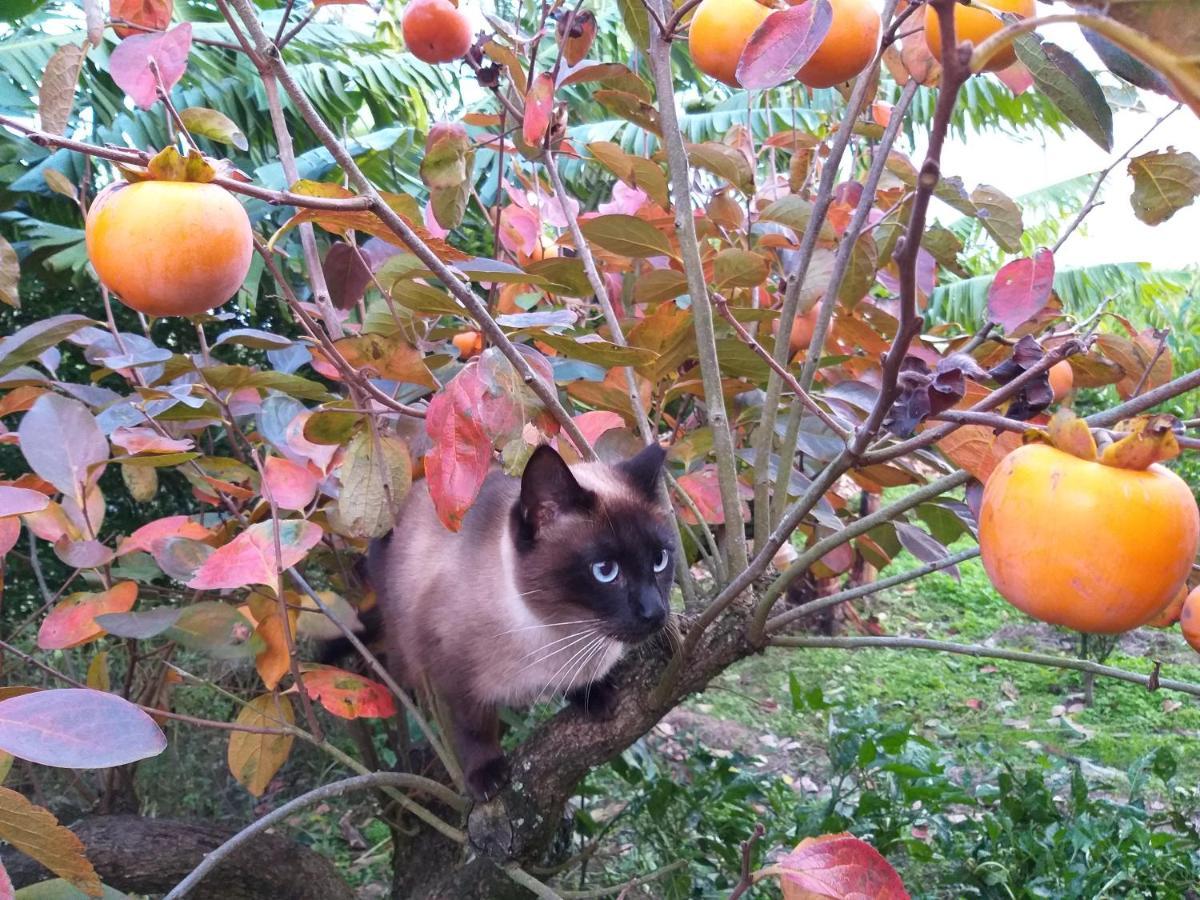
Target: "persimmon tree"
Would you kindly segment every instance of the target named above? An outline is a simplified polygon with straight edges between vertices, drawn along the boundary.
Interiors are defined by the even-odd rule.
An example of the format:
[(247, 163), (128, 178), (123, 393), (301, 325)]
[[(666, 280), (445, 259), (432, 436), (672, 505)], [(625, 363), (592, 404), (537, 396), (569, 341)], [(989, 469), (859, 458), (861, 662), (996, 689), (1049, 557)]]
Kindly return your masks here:
[[(0, 701), (0, 750), (42, 765), (123, 767), (163, 749), (159, 725), (227, 731), (229, 770), (247, 791), (260, 796), (300, 740), (352, 774), (295, 798), (224, 844), (179, 883), (113, 882), (125, 890), (222, 891), (235, 850), (304, 805), (354, 792), (378, 791), (395, 831), (395, 897), (566, 896), (542, 876), (567, 800), (589, 770), (614, 758), (724, 669), (753, 654), (827, 647), (925, 650), (1018, 660), (1200, 695), (1200, 686), (1074, 658), (892, 635), (840, 636), (796, 633), (812, 615), (978, 556), (946, 545), (975, 536), (983, 481), (1022, 442), (1044, 441), (1091, 464), (1141, 470), (1198, 446), (1174, 416), (1200, 372), (1175, 372), (1167, 333), (1143, 330), (1099, 304), (1082, 317), (1065, 309), (1056, 292), (1056, 252), (1089, 214), (1105, 176), (1122, 164), (1134, 175), (1133, 214), (1150, 225), (1166, 220), (1200, 194), (1200, 162), (1190, 153), (1143, 140), (1114, 152), (1112, 111), (1093, 73), (1049, 37), (1078, 25), (1113, 76), (1178, 101), (1177, 115), (1200, 114), (1200, 16), (1193, 0), (1063, 10), (1024, 18), (938, 0), (885, 3), (878, 49), (853, 81), (817, 92), (795, 84), (834, 27), (836, 2), (740, 8), (749, 26), (721, 75), (770, 112), (701, 141), (684, 136), (680, 94), (697, 86), (686, 35), (697, 1), (621, 0), (612, 11), (550, 1), (491, 16), (462, 58), (424, 18), (422, 36), (429, 87), (469, 84), (453, 121), (425, 123), (418, 138), (379, 137), (398, 113), (384, 95), (336, 120), (338, 82), (314, 89), (307, 41), (333, 4), (198, 3), (175, 25), (169, 1), (85, 3), (86, 28), (59, 42), (38, 77), (38, 117), (0, 116), (24, 174), (12, 185), (72, 224), (0, 238), (0, 299), (14, 307), (42, 265), (82, 269), (80, 224), (98, 232), (98, 192), (119, 179), (160, 190), (132, 215), (161, 217), (162, 227), (107, 226), (100, 288), (70, 313), (37, 317), (0, 340), (0, 437), (24, 462), (0, 481), (0, 552), (38, 574), (44, 602), (0, 641), (8, 684)], [(670, 448), (665, 490), (678, 512), (676, 639), (642, 646), (619, 668), (617, 713), (605, 722), (563, 710), (544, 717), (512, 751), (512, 781), (492, 802), (472, 805), (431, 709), (396, 683), (355, 632), (372, 599), (355, 562), (389, 524), (414, 479), (425, 478), (444, 527), (456, 529), (494, 463), (517, 473), (535, 446), (551, 440), (568, 459), (617, 459), (654, 440)], [(1003, 90), (1040, 99), (1114, 158), (1052, 249), (1027, 240), (1021, 208), (996, 185), (968, 186), (940, 163), (964, 90), (1002, 62)], [(882, 857), (850, 836), (827, 835), (758, 870), (752, 835), (735, 895), (777, 876), (789, 891), (906, 896)], [(999, 250), (982, 329), (922, 319), (933, 291), (961, 275), (959, 237), (928, 219), (935, 197), (980, 225)], [(219, 224), (229, 196), (247, 205), (255, 258), (241, 308), (155, 319), (161, 296), (185, 313), (197, 291), (170, 290), (210, 265), (213, 285), (247, 270), (214, 239), (181, 252), (200, 195), (206, 226)], [(82, 843), (18, 793), (3, 789), (0, 835), (91, 895), (119, 872), (93, 868)], [(261, 684), (228, 723), (178, 711), (171, 688), (186, 678), (216, 693), (225, 689), (176, 665), (178, 650), (254, 666)], [(420, 736), (407, 771), (382, 772), (367, 740), (353, 756), (327, 738), (337, 718), (371, 724), (398, 716)], [(241, 122), (201, 102), (204, 72), (250, 70), (268, 118)], [(167, 492), (177, 507), (125, 530), (105, 526), (114, 491), (144, 505)], [(1080, 420), (1068, 411), (1072, 391), (1113, 385), (1120, 402)], [(346, 637), (362, 658), (343, 669), (315, 664), (312, 641)], [(108, 809), (136, 806), (131, 769), (103, 783)], [(638, 133), (636, 145), (579, 136), (600, 116)], [(907, 549), (921, 566), (871, 583), (848, 572), (886, 565)], [(462, 15), (446, 0), (413, 0), (424, 16), (446, 16), (456, 43)], [(119, 115), (101, 125), (100, 97), (75, 96), (81, 68)], [(903, 131), (922, 133), (927, 155), (913, 160), (896, 148)], [(38, 559), (51, 552), (70, 575), (46, 584)], [(974, 45), (955, 36), (962, 11), (970, 18)], [(1085, 610), (1068, 621), (1108, 630)], [(70, 354), (87, 377), (62, 378)], [(397, 48), (391, 65), (418, 65)]]

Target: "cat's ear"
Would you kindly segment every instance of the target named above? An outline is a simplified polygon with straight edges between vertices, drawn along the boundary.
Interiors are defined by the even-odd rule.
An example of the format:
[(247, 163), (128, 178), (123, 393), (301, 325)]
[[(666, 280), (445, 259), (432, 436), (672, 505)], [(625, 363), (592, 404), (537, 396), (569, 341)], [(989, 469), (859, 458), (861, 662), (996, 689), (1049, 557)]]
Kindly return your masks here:
[(652, 443), (631, 458), (621, 463), (617, 467), (646, 499), (653, 501), (658, 500), (658, 486), (667, 452), (660, 444)]
[(521, 481), (520, 508), (522, 519), (535, 531), (556, 517), (568, 512), (588, 510), (594, 503), (594, 495), (580, 485), (560, 455), (550, 445), (541, 445), (535, 449), (525, 467)]

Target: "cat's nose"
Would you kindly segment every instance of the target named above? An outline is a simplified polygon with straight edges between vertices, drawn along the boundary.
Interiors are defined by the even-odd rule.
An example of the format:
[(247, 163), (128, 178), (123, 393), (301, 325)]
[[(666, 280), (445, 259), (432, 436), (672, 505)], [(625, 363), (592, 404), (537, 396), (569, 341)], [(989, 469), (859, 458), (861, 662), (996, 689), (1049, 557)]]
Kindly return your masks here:
[(668, 613), (667, 605), (659, 594), (653, 591), (642, 591), (637, 597), (634, 604), (634, 611), (640, 625), (649, 630), (657, 630), (665, 623)]

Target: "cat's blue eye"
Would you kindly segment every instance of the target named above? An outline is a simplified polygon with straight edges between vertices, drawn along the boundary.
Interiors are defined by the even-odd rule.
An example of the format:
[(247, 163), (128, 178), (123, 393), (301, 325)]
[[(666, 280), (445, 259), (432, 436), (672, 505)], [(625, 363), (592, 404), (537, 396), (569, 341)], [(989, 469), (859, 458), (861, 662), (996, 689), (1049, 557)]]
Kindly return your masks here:
[(668, 550), (664, 548), (661, 550), (660, 555), (653, 568), (655, 573), (661, 573), (668, 567), (670, 559)]
[(619, 573), (619, 566), (617, 562), (612, 560), (606, 560), (592, 565), (591, 569), (593, 576), (598, 582), (607, 584), (615, 581)]

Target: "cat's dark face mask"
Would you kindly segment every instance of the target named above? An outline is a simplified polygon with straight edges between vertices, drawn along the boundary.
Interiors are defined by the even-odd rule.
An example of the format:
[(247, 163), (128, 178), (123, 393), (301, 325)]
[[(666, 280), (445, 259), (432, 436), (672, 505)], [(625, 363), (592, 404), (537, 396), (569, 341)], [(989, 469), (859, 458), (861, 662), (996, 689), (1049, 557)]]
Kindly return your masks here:
[(668, 511), (659, 501), (658, 482), (666, 452), (653, 444), (629, 460), (615, 467), (621, 482), (613, 489), (591, 490), (582, 486), (556, 452), (548, 447), (539, 448), (530, 459), (522, 479), (521, 499), (514, 511), (519, 558), (518, 577), (526, 602), (544, 618), (566, 622), (593, 619), (595, 629), (624, 643), (637, 643), (658, 632), (667, 623), (676, 552)]

